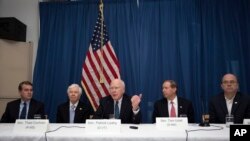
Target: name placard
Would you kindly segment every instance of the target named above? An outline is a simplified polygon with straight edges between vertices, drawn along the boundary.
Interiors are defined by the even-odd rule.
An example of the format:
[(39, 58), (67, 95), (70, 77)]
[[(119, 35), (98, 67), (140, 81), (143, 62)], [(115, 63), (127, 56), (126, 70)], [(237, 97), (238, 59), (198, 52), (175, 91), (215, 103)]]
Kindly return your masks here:
[(96, 119), (98, 120), (91, 119), (87, 119), (86, 122), (86, 130), (85, 130), (86, 132), (99, 133), (120, 133), (121, 125), (121, 120), (119, 119)]
[(243, 121), (243, 125), (244, 124), (250, 125), (250, 119), (244, 119)]
[(177, 118), (169, 117), (157, 117), (156, 120), (156, 127), (161, 130), (184, 130), (188, 128), (188, 122), (187, 117), (175, 117)]
[(36, 119), (17, 119), (14, 126), (13, 131), (13, 133), (19, 134), (22, 133), (46, 133), (44, 132), (48, 131), (49, 124), (49, 120), (47, 119), (38, 120)]

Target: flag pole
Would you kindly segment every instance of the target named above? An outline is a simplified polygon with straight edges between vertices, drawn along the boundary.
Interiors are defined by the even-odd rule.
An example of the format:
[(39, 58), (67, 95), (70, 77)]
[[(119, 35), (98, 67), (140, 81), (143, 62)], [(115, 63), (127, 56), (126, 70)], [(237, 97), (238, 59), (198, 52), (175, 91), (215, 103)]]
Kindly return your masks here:
[(103, 38), (104, 40), (103, 33), (103, 24), (104, 26), (103, 21), (104, 21), (103, 8), (104, 7), (103, 2), (104, 1), (100, 0), (99, 11), (100, 9), (101, 17), (101, 44), (100, 42), (101, 46), (100, 44), (101, 52), (101, 58), (102, 56), (100, 67), (101, 65), (100, 76), (100, 83), (104, 83), (103, 67), (102, 63), (103, 59)]

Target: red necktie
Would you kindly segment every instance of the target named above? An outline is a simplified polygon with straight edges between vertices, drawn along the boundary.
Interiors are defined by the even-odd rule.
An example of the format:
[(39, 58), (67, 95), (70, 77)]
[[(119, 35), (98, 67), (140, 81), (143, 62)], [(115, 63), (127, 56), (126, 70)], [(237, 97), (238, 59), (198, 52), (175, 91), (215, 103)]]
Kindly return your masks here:
[(175, 102), (171, 101), (171, 108), (170, 113), (170, 117), (176, 117), (176, 113), (174, 105), (174, 103)]

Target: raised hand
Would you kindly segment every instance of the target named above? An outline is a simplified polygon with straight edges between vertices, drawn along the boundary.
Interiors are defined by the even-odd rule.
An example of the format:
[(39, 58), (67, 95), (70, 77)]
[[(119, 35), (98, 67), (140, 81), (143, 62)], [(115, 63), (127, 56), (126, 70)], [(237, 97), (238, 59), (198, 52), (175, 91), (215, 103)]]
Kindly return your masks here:
[(139, 109), (139, 105), (141, 101), (142, 95), (143, 94), (139, 94), (139, 96), (137, 95), (132, 96), (131, 100), (133, 111), (135, 111)]

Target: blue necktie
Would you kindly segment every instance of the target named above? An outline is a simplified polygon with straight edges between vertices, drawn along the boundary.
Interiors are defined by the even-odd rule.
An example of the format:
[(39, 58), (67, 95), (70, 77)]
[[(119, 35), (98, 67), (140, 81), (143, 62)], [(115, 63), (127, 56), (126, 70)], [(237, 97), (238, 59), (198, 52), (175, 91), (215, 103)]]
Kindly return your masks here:
[(119, 119), (119, 109), (118, 102), (119, 104), (118, 100), (115, 104), (115, 119)]
[(70, 108), (70, 123), (74, 123), (75, 111), (75, 106), (73, 104)]
[(22, 111), (21, 112), (20, 119), (26, 119), (26, 114), (27, 108), (26, 104), (27, 105), (24, 101)]

